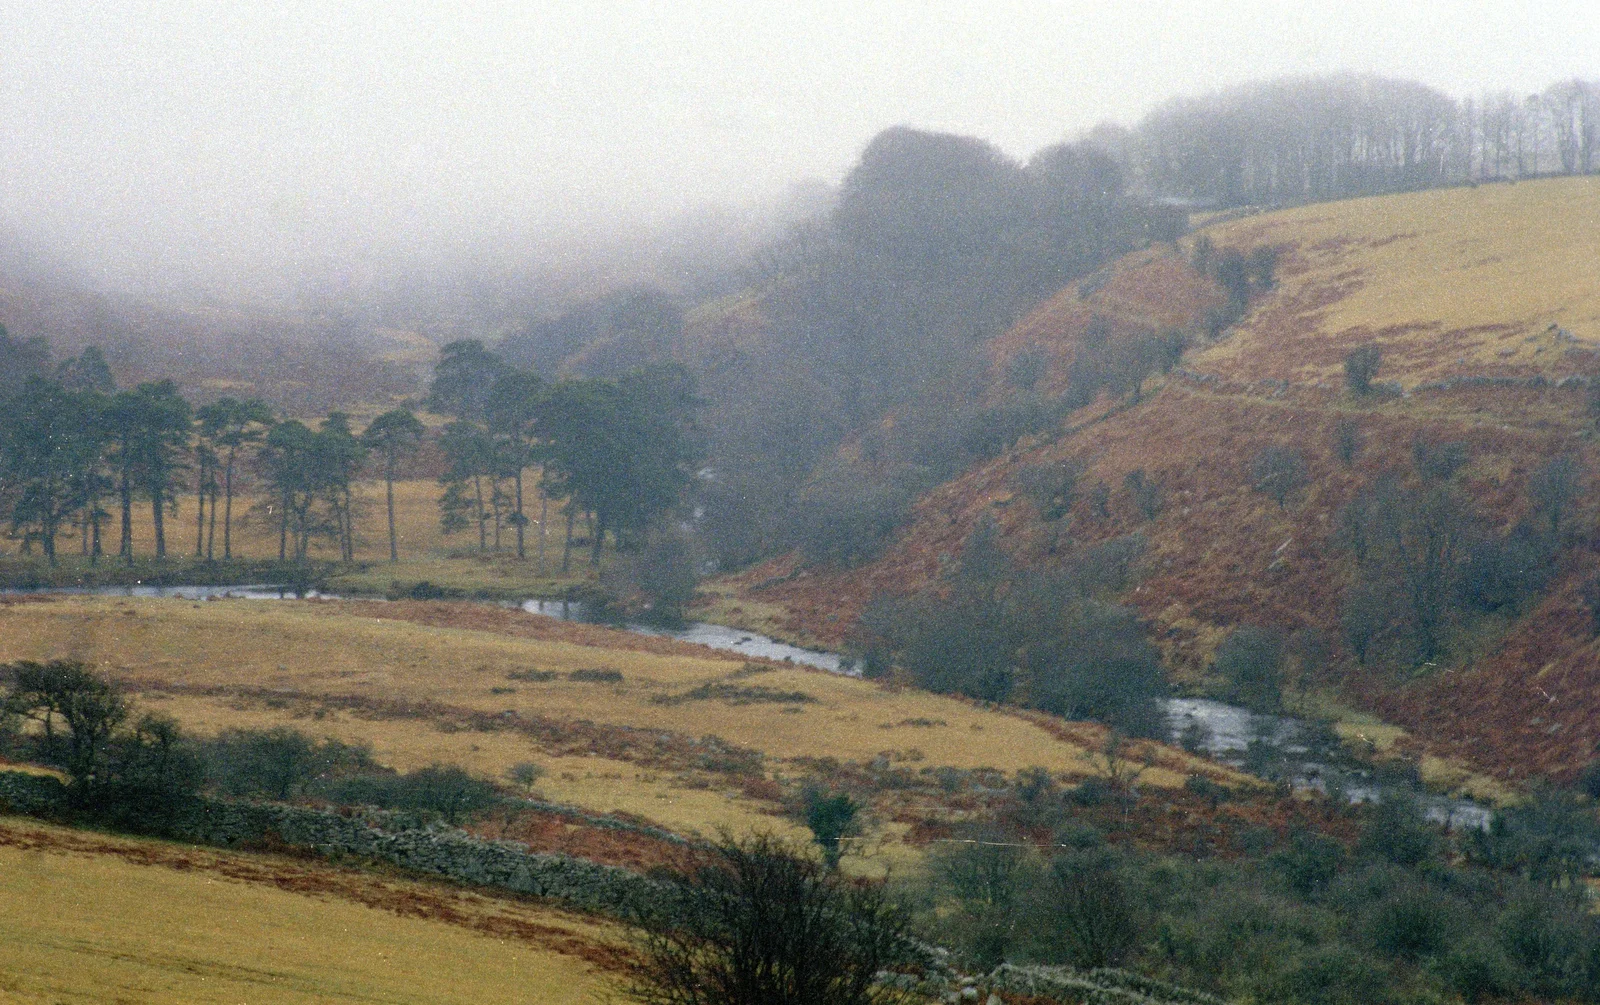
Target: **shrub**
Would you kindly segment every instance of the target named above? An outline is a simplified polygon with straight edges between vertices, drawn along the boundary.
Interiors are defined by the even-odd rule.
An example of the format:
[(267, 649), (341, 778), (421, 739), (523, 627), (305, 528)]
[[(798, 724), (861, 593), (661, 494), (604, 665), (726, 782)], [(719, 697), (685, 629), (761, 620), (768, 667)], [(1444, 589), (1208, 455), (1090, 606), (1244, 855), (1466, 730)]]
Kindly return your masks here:
[(1235, 629), (1218, 648), (1213, 668), (1226, 681), (1230, 699), (1255, 711), (1264, 713), (1277, 711), (1282, 704), (1282, 675), (1285, 647), (1284, 635), (1277, 630), (1250, 626), (1242, 626)]
[(1270, 861), (1293, 891), (1302, 897), (1310, 897), (1324, 890), (1338, 874), (1344, 862), (1344, 849), (1337, 841), (1317, 833), (1297, 832), (1291, 838), (1289, 847), (1273, 853)]
[(1030, 767), (1017, 772), (1013, 791), (1017, 804), (1014, 814), (1018, 822), (1025, 827), (1039, 827), (1054, 823), (1059, 815), (1061, 799), (1060, 789), (1055, 779), (1046, 768)]
[(914, 493), (909, 486), (876, 483), (839, 477), (811, 486), (802, 492), (794, 513), (793, 530), (796, 544), (809, 562), (848, 566), (873, 559), (893, 534), (910, 516)]
[(1001, 831), (978, 829), (963, 831), (973, 842), (939, 845), (929, 857), (929, 872), (936, 896), (954, 901), (953, 909), (941, 916), (936, 928), (976, 968), (985, 972), (1008, 960), (1027, 935), (1020, 911), (1036, 883), (1038, 870), (1034, 856)]
[(1558, 539), (1567, 514), (1573, 505), (1582, 495), (1584, 474), (1581, 458), (1571, 453), (1552, 458), (1529, 478), (1528, 497), (1533, 506), (1548, 522), (1548, 533), (1552, 539)]
[(645, 623), (667, 627), (678, 627), (684, 623), (686, 611), (694, 598), (699, 579), (700, 555), (689, 535), (674, 528), (652, 530), (640, 551), (624, 558), (602, 574), (602, 579), (613, 594), (623, 599), (634, 617)]
[(1258, 453), (1252, 462), (1250, 471), (1253, 489), (1266, 495), (1276, 501), (1280, 508), (1284, 508), (1288, 499), (1308, 482), (1308, 476), (1304, 459), (1297, 450), (1274, 445), (1265, 448)]
[(404, 775), (386, 774), (365, 774), (345, 778), (328, 787), (326, 795), (338, 802), (373, 806), (384, 809), (404, 810), (426, 815), (436, 815), (454, 825), (472, 814), (493, 805), (499, 796), (491, 784), (472, 777), (459, 767), (435, 764)]
[(1313, 948), (1290, 959), (1281, 975), (1267, 982), (1272, 996), (1267, 1000), (1301, 1003), (1305, 1005), (1371, 1005), (1392, 1000), (1388, 993), (1392, 983), (1392, 976), (1361, 953), (1347, 946), (1334, 945)]
[(1127, 474), (1124, 479), (1124, 486), (1138, 512), (1147, 520), (1154, 520), (1160, 513), (1164, 506), (1160, 483), (1146, 475), (1144, 469), (1136, 469)]
[(1164, 712), (1159, 703), (1168, 690), (1158, 651), (1149, 641), (1136, 611), (1131, 608), (1084, 600), (1060, 612), (1060, 628), (1029, 647), (1026, 660), (1030, 704), (1070, 719), (1093, 718), (1135, 736), (1163, 737), (1165, 728)]
[(519, 762), (506, 771), (506, 778), (525, 791), (531, 792), (536, 784), (547, 772), (543, 766), (530, 762)]
[(827, 794), (813, 789), (805, 794), (804, 814), (807, 827), (812, 831), (813, 839), (821, 850), (824, 861), (830, 868), (836, 868), (843, 853), (842, 840), (859, 832), (860, 805), (846, 793)]
[(1047, 521), (1059, 520), (1069, 513), (1077, 497), (1078, 485), (1084, 470), (1083, 463), (1075, 459), (1047, 464), (1030, 465), (1019, 470), (1016, 475), (1016, 482), (1019, 488), (1037, 507), (1042, 518)]
[(1469, 1003), (1476, 1003), (1489, 998), (1498, 998), (1510, 995), (1518, 988), (1520, 982), (1514, 967), (1501, 948), (1488, 939), (1477, 937), (1458, 942), (1448, 947), (1433, 963), (1431, 968), (1447, 985)]
[(1472, 542), (1467, 552), (1467, 558), (1460, 571), (1460, 590), (1463, 601), (1482, 611), (1492, 611), (1515, 606), (1540, 592), (1547, 583), (1555, 551), (1554, 540), (1539, 533), (1528, 523), (1522, 521), (1504, 538), (1488, 537)]
[(1344, 419), (1335, 424), (1333, 444), (1335, 456), (1347, 467), (1352, 465), (1362, 449), (1363, 439), (1359, 425), (1352, 420)]
[(1376, 905), (1368, 921), (1367, 932), (1374, 945), (1381, 953), (1396, 958), (1412, 961), (1439, 953), (1449, 944), (1456, 927), (1453, 915), (1455, 905), (1432, 891), (1419, 888), (1406, 888), (1391, 894)]
[(93, 804), (95, 815), (113, 826), (149, 833), (160, 833), (193, 802), (204, 772), (190, 744), (184, 740), (176, 723), (168, 718), (146, 714), (132, 729), (111, 739), (104, 779), (99, 782)]
[(1049, 361), (1048, 355), (1041, 349), (1029, 348), (1018, 353), (1008, 362), (1006, 370), (1006, 380), (1011, 387), (1024, 391), (1032, 391), (1039, 381), (1047, 373)]
[(1214, 276), (1217, 282), (1228, 295), (1229, 308), (1238, 316), (1242, 314), (1249, 301), (1250, 295), (1250, 271), (1244, 254), (1238, 250), (1230, 248), (1223, 251), (1216, 261)]
[(1412, 443), (1413, 469), (1424, 479), (1435, 481), (1448, 481), (1470, 461), (1470, 450), (1465, 442), (1435, 442), (1420, 438)]
[(378, 769), (367, 748), (329, 739), (317, 741), (291, 728), (278, 727), (268, 730), (228, 730), (199, 745), (197, 751), (208, 786), (229, 796), (260, 798), (282, 801), (303, 797), (340, 776)]
[(1251, 285), (1258, 291), (1266, 291), (1272, 289), (1276, 284), (1275, 272), (1277, 264), (1278, 254), (1277, 249), (1271, 246), (1257, 246), (1246, 256), (1246, 266)]
[(1425, 820), (1418, 804), (1403, 793), (1391, 791), (1383, 794), (1382, 800), (1374, 809), (1360, 839), (1359, 850), (1369, 857), (1385, 860), (1405, 868), (1415, 868), (1434, 859), (1440, 851), (1440, 835), (1438, 829)]
[(1600, 974), (1595, 971), (1596, 952), (1600, 947), (1594, 921), (1582, 902), (1552, 891), (1524, 890), (1506, 908), (1497, 921), (1499, 946), (1510, 959), (1528, 972), (1533, 990), (1544, 995), (1581, 995), (1595, 1001), (1594, 982)]
[(887, 1005), (914, 1000), (911, 993), (878, 984), (880, 973), (915, 960), (906, 914), (888, 902), (880, 885), (846, 882), (772, 837), (755, 837), (741, 841), (726, 839), (714, 848), (712, 861), (692, 874), (674, 878), (676, 908), (642, 938), (629, 964), (622, 991), (645, 1005)]
[(1382, 354), (1377, 345), (1369, 343), (1352, 350), (1344, 358), (1344, 369), (1346, 386), (1352, 394), (1358, 397), (1365, 397), (1372, 392), (1372, 381), (1381, 367)]
[(1589, 763), (1580, 774), (1577, 780), (1577, 789), (1592, 799), (1600, 800), (1600, 760), (1596, 760)]
[(1184, 790), (1206, 801), (1214, 808), (1228, 798), (1229, 790), (1204, 775), (1192, 774), (1185, 777)]
[(1042, 902), (1039, 906), (1041, 941), (1063, 961), (1080, 968), (1116, 966), (1131, 952), (1141, 932), (1116, 856), (1104, 849), (1059, 854), (1052, 863)]

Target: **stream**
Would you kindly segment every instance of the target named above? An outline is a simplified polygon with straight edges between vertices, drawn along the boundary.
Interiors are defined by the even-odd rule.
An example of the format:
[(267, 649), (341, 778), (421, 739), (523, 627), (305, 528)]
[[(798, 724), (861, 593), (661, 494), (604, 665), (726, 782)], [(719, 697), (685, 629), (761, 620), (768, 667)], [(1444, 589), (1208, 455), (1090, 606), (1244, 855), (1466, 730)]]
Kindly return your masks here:
[[(1257, 714), (1245, 708), (1207, 699), (1171, 698), (1165, 701), (1169, 739), (1231, 766), (1273, 779), (1285, 779), (1296, 790), (1314, 790), (1356, 803), (1379, 800), (1381, 786), (1370, 767), (1352, 758), (1326, 729), (1293, 717)], [(838, 654), (789, 645), (760, 634), (716, 624), (692, 622), (677, 630), (634, 624), (621, 626), (629, 632), (678, 640), (756, 658), (771, 659), (854, 676), (858, 673)], [(214, 598), (253, 600), (296, 599), (291, 589), (259, 584), (218, 586), (128, 586), (0, 591), (6, 593), (44, 593), (208, 600)], [(1474, 802), (1432, 794), (1413, 785), (1414, 794), (1428, 818), (1451, 828), (1487, 829), (1493, 811)], [(582, 620), (580, 603), (532, 599), (511, 605), (529, 613), (566, 620)], [(335, 595), (309, 591), (305, 598), (342, 599)]]

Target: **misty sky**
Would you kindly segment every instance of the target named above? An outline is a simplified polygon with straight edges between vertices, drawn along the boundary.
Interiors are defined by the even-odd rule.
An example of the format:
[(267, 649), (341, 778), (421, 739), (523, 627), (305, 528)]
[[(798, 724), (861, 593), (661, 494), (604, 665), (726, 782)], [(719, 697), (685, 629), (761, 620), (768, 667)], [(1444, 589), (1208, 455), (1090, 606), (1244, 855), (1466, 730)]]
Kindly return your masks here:
[(1589, 3), (1168, 0), (1156, 3), (700, 2), (644, 3), (160, 2), (0, 0), (0, 239), (15, 235), (112, 285), (262, 287), (323, 271), (372, 270), (405, 257), (674, 214), (708, 203), (750, 203), (806, 176), (837, 180), (875, 131), (898, 122), (983, 136), (1019, 157), (1106, 118), (1130, 124), (1159, 100), (1263, 77), (1353, 69), (1416, 78), (1457, 95), (1504, 87), (1530, 92), (1564, 76), (1600, 77), (1600, 20)]

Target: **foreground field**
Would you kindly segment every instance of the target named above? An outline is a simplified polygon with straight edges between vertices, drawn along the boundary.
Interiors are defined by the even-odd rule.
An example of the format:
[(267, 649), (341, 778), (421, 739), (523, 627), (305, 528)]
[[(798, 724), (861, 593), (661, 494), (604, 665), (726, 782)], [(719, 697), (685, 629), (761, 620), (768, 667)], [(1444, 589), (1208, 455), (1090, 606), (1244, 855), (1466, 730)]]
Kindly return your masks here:
[(357, 1001), (391, 1003), (512, 1002), (591, 1003), (607, 1001), (605, 967), (615, 961), (620, 931), (524, 902), (491, 898), (460, 890), (272, 856), (239, 855), (67, 830), (0, 816), (0, 1002), (289, 1003)]
[[(783, 808), (805, 779), (840, 785), (849, 774), (900, 772), (926, 779), (941, 771), (996, 772), (1002, 778), (1039, 766), (1062, 778), (1082, 778), (1103, 770), (1092, 755), (1105, 738), (1101, 727), (1026, 717), (943, 697), (782, 665), (749, 664), (694, 647), (478, 605), (436, 603), (181, 601), (60, 598), (0, 606), (0, 660), (70, 655), (98, 664), (135, 691), (142, 706), (171, 714), (190, 730), (205, 735), (228, 727), (291, 725), (308, 733), (370, 744), (379, 761), (404, 770), (444, 761), (497, 780), (514, 764), (533, 761), (548, 769), (538, 788), (548, 797), (603, 812), (623, 811), (683, 833), (767, 831), (803, 837)], [(1189, 772), (1234, 776), (1171, 748), (1150, 745), (1143, 785), (1177, 789)], [(888, 791), (876, 805), (880, 835), (893, 845), (904, 832), (904, 803)]]

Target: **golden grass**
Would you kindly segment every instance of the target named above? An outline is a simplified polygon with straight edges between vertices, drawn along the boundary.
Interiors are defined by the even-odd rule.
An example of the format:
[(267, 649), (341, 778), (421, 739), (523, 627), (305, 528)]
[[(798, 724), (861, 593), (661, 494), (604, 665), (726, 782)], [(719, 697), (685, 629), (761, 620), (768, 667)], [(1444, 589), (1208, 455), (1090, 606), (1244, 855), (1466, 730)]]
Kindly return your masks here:
[[(1038, 766), (1068, 778), (1096, 773), (1088, 752), (1103, 734), (1099, 727), (1030, 719), (927, 693), (782, 666), (744, 677), (736, 660), (634, 651), (441, 627), (349, 613), (355, 605), (285, 601), (181, 601), (74, 597), (0, 607), (0, 661), (70, 655), (99, 665), (137, 691), (142, 706), (170, 714), (192, 732), (205, 735), (229, 727), (293, 726), (310, 734), (370, 744), (378, 761), (406, 770), (437, 762), (459, 764), (484, 777), (501, 778), (513, 764), (533, 760), (549, 770), (538, 786), (545, 796), (602, 812), (625, 811), (680, 832), (804, 835), (770, 798), (746, 794), (738, 778), (619, 752), (553, 747), (530, 731), (462, 727), (461, 715), (515, 711), (522, 721), (557, 722), (578, 731), (640, 728), (693, 739), (710, 734), (764, 755), (766, 777), (793, 782), (817, 773), (816, 758), (864, 764), (882, 756), (898, 767), (1017, 770)], [(806, 694), (812, 701), (733, 705), (721, 700), (655, 701), (715, 682)], [(1140, 780), (1156, 788), (1180, 786), (1188, 772), (1219, 770), (1171, 748), (1156, 748), (1162, 761)], [(588, 683), (565, 678), (570, 671), (596, 668), (621, 671), (621, 683)], [(563, 675), (547, 682), (511, 680), (507, 674), (534, 668)], [(397, 701), (414, 703), (409, 711), (380, 707)]]
[[(11, 659), (69, 653), (136, 680), (157, 679), (169, 685), (212, 687), (238, 685), (310, 695), (355, 695), (437, 702), (492, 713), (514, 708), (518, 713), (716, 736), (785, 759), (799, 757), (868, 760), (885, 750), (920, 751), (922, 764), (967, 768), (1040, 766), (1081, 775), (1081, 749), (1016, 716), (921, 691), (892, 689), (820, 671), (775, 667), (750, 681), (778, 691), (804, 691), (812, 703), (731, 705), (716, 700), (663, 704), (651, 701), (728, 677), (739, 665), (724, 659), (672, 656), (534, 640), (345, 614), (341, 603), (220, 601), (200, 604), (142, 599), (66, 598), (51, 603), (12, 606), (0, 613), (0, 657)], [(625, 676), (621, 684), (555, 681), (530, 683), (507, 680), (507, 673), (531, 668), (567, 673), (581, 669), (616, 669)], [(494, 687), (514, 687), (515, 694), (491, 694)], [(903, 725), (921, 719), (937, 726)]]
[(1398, 379), (1408, 386), (1420, 380), (1511, 368), (1519, 372), (1560, 371), (1569, 342), (1557, 342), (1547, 328), (1555, 323), (1592, 347), (1600, 347), (1600, 274), (1592, 264), (1600, 258), (1600, 178), (1565, 178), (1394, 195), (1314, 205), (1221, 223), (1206, 231), (1219, 246), (1246, 249), (1267, 243), (1285, 250), (1280, 289), (1226, 341), (1197, 355), (1193, 368), (1253, 379), (1271, 377), (1338, 384), (1343, 353), (1359, 342), (1376, 339), (1386, 352), (1382, 379)]
[[(521, 1001), (588, 1003), (605, 1000), (605, 978), (571, 949), (581, 943), (616, 941), (615, 930), (535, 906), (397, 880), (360, 877), (319, 865), (205, 851), (71, 832), (13, 818), (0, 818), (0, 1002), (297, 1003), (352, 1001), (398, 1003)], [(430, 911), (454, 915), (455, 924), (427, 916)]]

